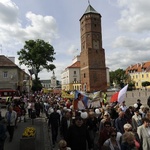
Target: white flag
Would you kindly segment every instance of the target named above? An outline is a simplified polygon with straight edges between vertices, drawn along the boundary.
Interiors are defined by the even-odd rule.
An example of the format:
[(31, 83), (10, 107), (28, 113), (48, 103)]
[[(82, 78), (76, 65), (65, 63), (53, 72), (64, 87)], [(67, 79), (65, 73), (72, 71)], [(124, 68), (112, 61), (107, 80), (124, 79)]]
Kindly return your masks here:
[(124, 101), (126, 94), (128, 86), (128, 83), (126, 86), (119, 91), (118, 98), (118, 102), (121, 103)]

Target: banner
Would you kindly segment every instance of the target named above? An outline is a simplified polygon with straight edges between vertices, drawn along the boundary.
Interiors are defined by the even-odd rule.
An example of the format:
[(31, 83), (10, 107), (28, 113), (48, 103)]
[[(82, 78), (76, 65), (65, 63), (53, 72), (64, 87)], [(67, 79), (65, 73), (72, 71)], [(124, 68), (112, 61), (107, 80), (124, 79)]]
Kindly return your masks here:
[(61, 97), (64, 98), (74, 98), (75, 97), (73, 92), (70, 93), (70, 94), (65, 91), (61, 91)]
[(96, 101), (100, 100), (100, 92), (102, 91), (96, 91), (98, 92), (91, 93), (88, 95), (89, 99), (93, 101)]

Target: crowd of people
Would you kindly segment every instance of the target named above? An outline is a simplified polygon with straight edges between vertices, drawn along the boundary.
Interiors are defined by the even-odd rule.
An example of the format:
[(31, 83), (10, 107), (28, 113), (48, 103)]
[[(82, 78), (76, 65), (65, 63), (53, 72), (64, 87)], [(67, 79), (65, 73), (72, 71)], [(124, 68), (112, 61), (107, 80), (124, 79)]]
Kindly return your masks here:
[[(77, 103), (75, 107), (74, 105), (76, 100), (68, 99), (64, 99), (59, 96), (51, 96), (47, 94), (40, 94), (42, 93), (30, 97), (24, 96), (18, 101), (12, 101), (7, 104), (7, 111), (4, 117), (4, 121), (7, 126), (7, 130), (9, 134), (9, 141), (11, 142), (13, 139), (14, 129), (17, 128), (17, 123), (21, 121), (26, 121), (27, 118), (31, 118), (40, 117), (41, 114), (44, 113), (47, 119), (47, 125), (52, 135), (52, 143), (53, 149), (58, 141), (58, 136), (61, 138), (58, 145), (60, 150), (99, 150), (150, 150), (150, 111), (148, 106), (143, 106), (140, 99), (137, 100), (137, 103), (132, 106), (127, 106), (125, 101), (120, 104), (116, 102), (112, 103), (107, 102), (107, 100), (100, 102), (100, 107), (94, 107), (82, 109), (77, 109)], [(1, 122), (0, 127), (0, 149), (4, 150), (3, 149), (4, 142), (6, 137), (4, 133), (6, 132)]]

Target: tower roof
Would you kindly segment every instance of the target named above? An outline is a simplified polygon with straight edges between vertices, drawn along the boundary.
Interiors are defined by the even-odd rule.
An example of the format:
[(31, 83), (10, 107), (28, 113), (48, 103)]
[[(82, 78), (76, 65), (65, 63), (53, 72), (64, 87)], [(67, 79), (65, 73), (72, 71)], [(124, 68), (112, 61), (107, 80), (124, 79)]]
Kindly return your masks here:
[(90, 4), (89, 5), (86, 10), (84, 14), (90, 13), (94, 13), (99, 14)]
[(85, 12), (80, 19), (81, 20), (83, 16), (90, 13), (97, 14), (101, 16), (100, 13), (99, 13), (89, 4)]

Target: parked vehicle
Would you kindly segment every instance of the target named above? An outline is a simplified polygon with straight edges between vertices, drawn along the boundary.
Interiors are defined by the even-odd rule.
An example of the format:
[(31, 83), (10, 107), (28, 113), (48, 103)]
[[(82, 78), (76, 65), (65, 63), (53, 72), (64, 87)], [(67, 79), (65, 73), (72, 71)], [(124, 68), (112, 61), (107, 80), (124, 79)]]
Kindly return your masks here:
[(16, 99), (16, 100), (20, 99), (20, 94), (17, 90), (9, 89), (0, 89), (0, 104), (2, 105), (6, 105), (6, 101), (8, 97), (11, 98)]

